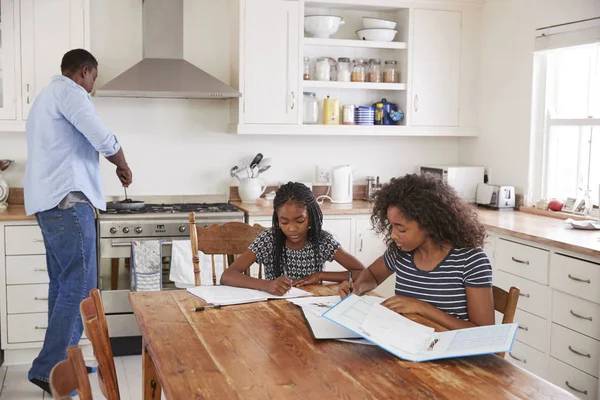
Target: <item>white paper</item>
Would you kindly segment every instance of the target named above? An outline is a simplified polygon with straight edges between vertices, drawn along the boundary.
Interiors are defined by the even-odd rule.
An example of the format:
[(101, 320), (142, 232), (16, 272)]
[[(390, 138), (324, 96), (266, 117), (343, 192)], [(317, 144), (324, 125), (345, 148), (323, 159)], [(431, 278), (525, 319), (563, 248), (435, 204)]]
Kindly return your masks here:
[[(341, 299), (339, 295), (333, 296), (315, 296), (308, 298), (299, 298), (289, 299), (288, 301), (300, 307), (304, 310), (309, 311), (318, 316), (320, 316), (338, 303), (339, 303)], [(363, 300), (367, 301), (374, 304), (383, 302), (386, 299), (373, 296), (362, 296)]]
[(297, 297), (312, 296), (312, 293), (293, 287), (283, 296), (278, 296), (272, 295), (266, 292), (252, 289), (234, 287), (223, 285), (217, 286), (200, 286), (186, 289), (188, 292), (198, 297), (211, 304), (228, 305), (240, 304), (263, 301), (270, 299), (287, 299)]
[(358, 339), (362, 339), (361, 336), (323, 317), (316, 315), (312, 312), (302, 307), (302, 311), (309, 326), (313, 336), (316, 339), (347, 339), (351, 338)]
[(579, 229), (594, 230), (600, 230), (600, 222), (592, 220), (578, 221), (570, 218), (564, 221), (566, 224), (570, 224), (573, 228)]

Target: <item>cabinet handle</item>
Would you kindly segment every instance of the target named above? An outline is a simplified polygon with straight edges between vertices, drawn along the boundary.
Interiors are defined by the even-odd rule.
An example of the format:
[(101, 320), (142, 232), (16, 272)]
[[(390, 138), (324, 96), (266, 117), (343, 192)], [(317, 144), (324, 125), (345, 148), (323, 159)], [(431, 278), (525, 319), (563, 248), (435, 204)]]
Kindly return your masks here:
[(568, 274), (568, 278), (570, 278), (570, 279), (578, 282), (589, 283), (587, 284), (591, 283), (591, 280), (589, 279), (583, 279), (575, 277), (570, 274)]
[(30, 104), (30, 84), (26, 84), (26, 92), (27, 94), (26, 99), (26, 103), (29, 104)]
[(571, 389), (579, 393), (581, 393), (587, 395), (588, 393), (588, 391), (586, 390), (581, 390), (574, 387), (567, 381), (565, 381), (565, 384)]
[(512, 260), (517, 263), (528, 265), (530, 264), (529, 261), (525, 261), (518, 259), (514, 257), (511, 257)]
[(38, 330), (45, 330), (48, 328), (44, 326), (35, 326), (35, 329)]
[(526, 359), (522, 359), (517, 357), (512, 354), (512, 352), (509, 352), (509, 356), (514, 359), (520, 362), (527, 363)]
[(414, 109), (414, 111), (417, 112), (418, 110), (418, 95), (416, 95), (415, 94), (413, 103)]
[(518, 328), (519, 329), (526, 331), (528, 331), (528, 327), (526, 326), (519, 325)]
[(569, 345), (568, 347), (570, 351), (576, 354), (584, 357), (591, 358), (591, 354), (587, 353), (588, 354), (580, 352), (572, 348), (573, 347)]
[(43, 301), (47, 301), (48, 299), (48, 297), (36, 297), (38, 296), (34, 297), (34, 300)]
[(46, 272), (49, 271), (45, 268), (34, 268), (33, 270), (36, 272)]
[(576, 313), (572, 310), (570, 310), (570, 314), (578, 318), (590, 321), (593, 321), (593, 318), (591, 317), (585, 317)]
[(43, 241), (43, 239), (33, 239), (33, 242), (38, 243), (42, 243)]
[(294, 110), (295, 106), (295, 93), (293, 90), (291, 93), (292, 98), (291, 109), (292, 110)]
[(530, 294), (520, 293), (519, 292), (519, 296), (527, 298), (530, 298)]
[(360, 245), (359, 252), (362, 252), (363, 250), (363, 238), (361, 234), (360, 239)]

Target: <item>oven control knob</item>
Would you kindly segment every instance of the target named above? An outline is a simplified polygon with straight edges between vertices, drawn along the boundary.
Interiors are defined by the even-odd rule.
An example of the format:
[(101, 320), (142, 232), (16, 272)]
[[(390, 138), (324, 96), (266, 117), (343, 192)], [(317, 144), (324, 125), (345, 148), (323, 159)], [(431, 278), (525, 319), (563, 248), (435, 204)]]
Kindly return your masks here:
[(139, 234), (142, 233), (143, 230), (141, 226), (140, 228), (139, 226), (135, 228), (135, 232)]
[(128, 231), (130, 231), (128, 227), (124, 227), (123, 229), (123, 233), (127, 233), (126, 234), (130, 232)]
[(113, 228), (110, 228), (110, 232), (111, 234), (115, 234), (117, 233), (117, 229), (115, 227), (111, 227)]
[(180, 226), (179, 229), (179, 231), (183, 233), (184, 232), (186, 231), (186, 227), (184, 226)]

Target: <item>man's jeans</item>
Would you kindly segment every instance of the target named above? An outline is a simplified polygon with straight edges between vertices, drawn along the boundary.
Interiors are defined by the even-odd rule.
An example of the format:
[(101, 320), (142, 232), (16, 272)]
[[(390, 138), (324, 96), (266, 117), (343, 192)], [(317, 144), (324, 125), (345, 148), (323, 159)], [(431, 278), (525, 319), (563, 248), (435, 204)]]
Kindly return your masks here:
[(81, 301), (89, 296), (89, 291), (97, 286), (96, 232), (94, 211), (88, 203), (76, 203), (73, 207), (66, 209), (56, 208), (35, 214), (42, 231), (46, 250), (46, 259), (49, 278), (48, 325), (43, 346), (39, 355), (34, 361), (28, 377), (48, 381), (51, 370), (58, 362), (67, 358), (66, 350), (69, 346), (79, 344), (83, 329), (79, 308)]

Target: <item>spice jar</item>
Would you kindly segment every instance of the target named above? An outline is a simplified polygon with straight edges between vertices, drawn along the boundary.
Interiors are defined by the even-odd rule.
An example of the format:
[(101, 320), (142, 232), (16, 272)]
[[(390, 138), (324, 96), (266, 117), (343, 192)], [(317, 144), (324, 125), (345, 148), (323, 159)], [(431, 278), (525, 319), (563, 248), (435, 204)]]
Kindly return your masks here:
[(383, 77), (381, 65), (381, 60), (379, 59), (370, 59), (369, 61), (368, 78), (368, 82), (379, 83), (383, 82)]
[(319, 106), (318, 101), (316, 97), (316, 93), (312, 92), (303, 92), (303, 124), (314, 124), (318, 123), (318, 114)]
[(384, 83), (398, 83), (399, 81), (399, 74), (397, 70), (397, 61), (393, 60), (388, 60), (386, 61), (385, 62), (384, 75), (383, 79)]
[(361, 58), (360, 58), (353, 60), (353, 67), (351, 75), (351, 81), (354, 82), (365, 82), (366, 80), (366, 76), (367, 64), (365, 60)]
[(311, 79), (310, 68), (310, 58), (308, 57), (304, 57), (303, 79), (304, 80), (309, 80)]
[(350, 82), (351, 80), (351, 71), (350, 58), (341, 57), (339, 59), (338, 57), (337, 77), (337, 81), (342, 82)]

